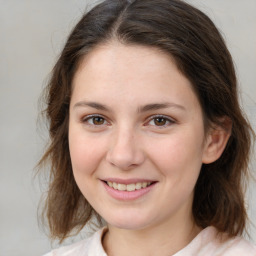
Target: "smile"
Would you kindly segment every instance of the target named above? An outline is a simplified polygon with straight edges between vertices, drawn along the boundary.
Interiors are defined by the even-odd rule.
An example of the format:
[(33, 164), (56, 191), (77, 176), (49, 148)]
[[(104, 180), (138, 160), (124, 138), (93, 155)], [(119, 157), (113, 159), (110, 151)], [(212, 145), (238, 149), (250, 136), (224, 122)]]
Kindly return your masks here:
[(155, 181), (146, 180), (134, 179), (124, 179), (126, 180), (116, 178), (112, 178), (110, 179), (101, 180), (101, 181), (108, 195), (117, 200), (125, 201), (129, 201), (136, 200), (145, 196), (145, 195), (150, 193), (150, 191), (154, 190), (155, 185), (159, 182)]
[(127, 191), (131, 192), (133, 191), (142, 189), (147, 187), (151, 185), (153, 183), (151, 182), (140, 182), (128, 184), (124, 184), (108, 181), (106, 182), (108, 186), (116, 190), (121, 191)]

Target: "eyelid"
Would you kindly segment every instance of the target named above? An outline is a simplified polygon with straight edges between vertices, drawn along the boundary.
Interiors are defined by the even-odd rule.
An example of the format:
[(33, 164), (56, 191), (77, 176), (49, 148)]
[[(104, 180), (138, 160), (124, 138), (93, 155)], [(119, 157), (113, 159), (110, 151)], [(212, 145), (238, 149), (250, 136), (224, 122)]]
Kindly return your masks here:
[[(83, 116), (80, 121), (84, 124), (89, 126), (96, 127), (101, 127), (107, 125), (111, 124), (110, 123), (107, 118), (103, 115), (99, 114), (88, 114), (90, 115)], [(169, 122), (169, 124), (161, 125), (163, 126), (152, 125), (150, 126), (155, 126), (159, 128), (168, 126), (177, 122), (174, 118), (161, 114), (156, 114), (147, 118), (145, 124), (144, 122), (144, 126), (148, 125), (150, 121), (151, 121), (157, 118), (162, 118), (166, 119), (167, 122)], [(98, 117), (105, 119), (104, 120), (104, 124), (100, 125), (89, 124), (88, 120)]]
[(164, 115), (160, 114), (156, 114), (156, 115), (151, 116), (147, 118), (146, 124), (147, 124), (151, 121), (156, 118), (163, 118), (167, 120), (167, 121), (171, 123), (168, 125), (158, 126), (158, 128), (169, 126), (171, 124), (177, 123), (175, 122), (177, 121), (173, 118), (172, 118), (169, 116)]
[(89, 114), (91, 115), (87, 115), (81, 118), (81, 122), (85, 124), (90, 126), (97, 127), (97, 126), (99, 127), (105, 125), (107, 124), (98, 125), (95, 125), (88, 123), (88, 120), (93, 118), (98, 117), (103, 118), (105, 122), (109, 123), (106, 117), (100, 114)]

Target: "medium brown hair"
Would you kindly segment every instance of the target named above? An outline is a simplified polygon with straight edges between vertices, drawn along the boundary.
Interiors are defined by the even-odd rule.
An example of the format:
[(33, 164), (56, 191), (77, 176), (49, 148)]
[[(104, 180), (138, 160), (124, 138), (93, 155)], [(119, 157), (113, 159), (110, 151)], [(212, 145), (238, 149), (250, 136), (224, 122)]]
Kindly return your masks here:
[(211, 124), (220, 124), (221, 117), (228, 117), (232, 122), (232, 131), (227, 145), (221, 157), (213, 163), (203, 165), (196, 185), (193, 206), (193, 213), (196, 224), (203, 228), (211, 225), (216, 227), (220, 232), (227, 232), (231, 237), (243, 232), (246, 226), (247, 217), (244, 202), (244, 188), (243, 183), (248, 175), (248, 167), (251, 144), (254, 137), (254, 133), (239, 107), (236, 76), (231, 56), (221, 35), (213, 23), (204, 13), (180, 0), (105, 0), (83, 16), (71, 33), (53, 70), (45, 93), (47, 106), (45, 113), (49, 122), (50, 144), (38, 166), (50, 162), (50, 177), (48, 195), (45, 204), (45, 213), (47, 217), (52, 238), (58, 238), (62, 241), (74, 230), (80, 231), (91, 218), (97, 214), (81, 193), (74, 179), (71, 164), (68, 141), (68, 131), (69, 109), (71, 94), (72, 80), (81, 60), (99, 44), (106, 44), (116, 40), (126, 45), (140, 45), (154, 47), (160, 49), (173, 57), (180, 71), (190, 80), (197, 95), (203, 111), (206, 128)]

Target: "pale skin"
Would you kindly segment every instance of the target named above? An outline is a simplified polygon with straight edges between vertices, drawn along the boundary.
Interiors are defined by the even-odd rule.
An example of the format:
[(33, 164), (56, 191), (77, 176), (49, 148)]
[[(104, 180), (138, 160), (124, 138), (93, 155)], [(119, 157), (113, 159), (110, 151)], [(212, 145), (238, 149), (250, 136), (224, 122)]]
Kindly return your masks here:
[[(205, 132), (202, 109), (189, 81), (177, 68), (172, 58), (166, 54), (156, 49), (143, 46), (126, 46), (114, 41), (107, 44), (99, 46), (85, 57), (75, 75), (73, 83), (73, 89), (70, 106), (69, 137), (69, 142), (72, 165), (75, 179), (82, 193), (95, 210), (108, 222), (108, 230), (103, 240), (103, 246), (108, 256), (145, 255), (155, 255), (170, 256), (183, 248), (202, 230), (195, 225), (192, 213), (192, 205), (195, 185), (203, 163), (208, 164), (218, 159), (222, 153), (230, 134), (219, 126)], [(153, 182), (148, 192), (131, 200), (115, 198), (108, 191), (106, 183), (113, 179), (118, 179), (122, 183), (128, 184), (137, 181), (149, 181)]]

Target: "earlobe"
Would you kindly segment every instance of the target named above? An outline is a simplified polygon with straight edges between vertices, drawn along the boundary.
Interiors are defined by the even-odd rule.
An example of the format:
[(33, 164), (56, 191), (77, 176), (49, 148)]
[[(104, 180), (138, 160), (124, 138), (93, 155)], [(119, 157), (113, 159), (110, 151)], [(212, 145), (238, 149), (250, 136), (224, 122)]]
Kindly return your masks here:
[(219, 159), (223, 152), (226, 146), (230, 136), (231, 132), (232, 125), (230, 121), (229, 121), (227, 125), (227, 119), (225, 119), (225, 125), (223, 126), (218, 126), (211, 129), (208, 134), (205, 142), (203, 155), (202, 162), (202, 163), (207, 164), (213, 163), (214, 162), (218, 159)]

